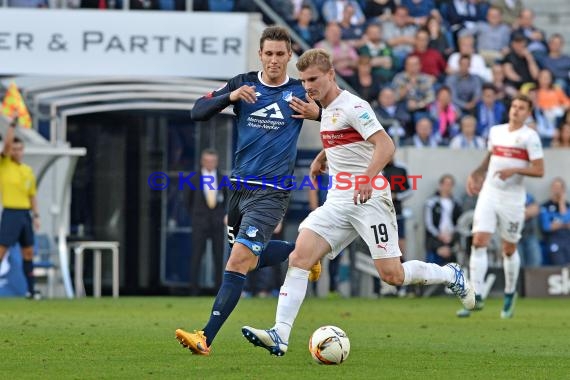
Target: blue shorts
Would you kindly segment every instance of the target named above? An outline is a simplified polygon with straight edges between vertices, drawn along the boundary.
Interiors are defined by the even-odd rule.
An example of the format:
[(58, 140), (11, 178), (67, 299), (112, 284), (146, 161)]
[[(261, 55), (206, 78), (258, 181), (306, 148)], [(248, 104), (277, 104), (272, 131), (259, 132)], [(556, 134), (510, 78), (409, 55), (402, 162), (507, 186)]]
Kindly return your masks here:
[(248, 185), (250, 189), (245, 188), (243, 185), (239, 188), (233, 183), (230, 192), (228, 202), (228, 240), (232, 247), (234, 242), (238, 242), (248, 247), (257, 256), (262, 252), (266, 244), (270, 239), (276, 227), (282, 219), (287, 209), (291, 193), (289, 191), (276, 189), (268, 187), (251, 188), (256, 185)]
[(34, 237), (32, 219), (30, 214), (30, 210), (20, 209), (3, 209), (0, 225), (0, 245), (7, 247), (13, 246), (17, 241), (21, 247), (28, 247), (34, 245)]

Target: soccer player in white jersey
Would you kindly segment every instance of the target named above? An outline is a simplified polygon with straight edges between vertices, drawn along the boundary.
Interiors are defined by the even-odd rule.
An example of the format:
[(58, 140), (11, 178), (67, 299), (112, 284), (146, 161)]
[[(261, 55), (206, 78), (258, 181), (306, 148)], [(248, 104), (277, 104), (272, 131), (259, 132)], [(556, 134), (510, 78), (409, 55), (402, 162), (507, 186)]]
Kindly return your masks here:
[[(328, 192), (326, 202), (314, 211), (301, 223), (295, 248), (289, 257), (289, 268), (279, 296), (275, 325), (272, 329), (262, 330), (246, 326), (241, 329), (245, 338), (255, 345), (267, 349), (272, 355), (283, 356), (287, 350), (291, 329), (305, 296), (310, 267), (327, 254), (333, 258), (357, 237), (361, 236), (368, 246), (378, 272), (383, 280), (393, 285), (426, 284), (446, 284), (460, 299), (466, 309), (472, 309), (475, 304), (474, 290), (465, 279), (463, 272), (457, 264), (442, 266), (412, 260), (401, 264), (395, 211), (392, 203), (389, 185), (382, 189), (382, 181), (375, 181), (375, 187), (370, 180), (378, 176), (386, 164), (392, 159), (395, 148), (393, 142), (376, 118), (369, 104), (360, 98), (338, 88), (330, 56), (324, 49), (310, 49), (299, 58), (297, 65), (303, 85), (311, 98), (320, 102), (323, 107), (320, 132), (324, 148), (311, 164), (310, 173), (312, 177), (323, 173), (327, 162), (333, 183)], [(343, 180), (342, 185), (337, 182), (341, 175), (352, 180), (350, 187)], [(359, 187), (355, 183), (355, 176), (360, 176)]]
[[(540, 138), (534, 130), (524, 124), (532, 110), (531, 100), (522, 94), (513, 99), (509, 112), (509, 123), (495, 126), (490, 129), (488, 144), (488, 152), (480, 166), (467, 178), (467, 194), (472, 195), (479, 194), (474, 214), (473, 227), (473, 238), (470, 261), (470, 277), (476, 293), (476, 311), (483, 308), (482, 294), (486, 272), (488, 267), (487, 246), (498, 224), (502, 242), (503, 264), (505, 279), (504, 301), (501, 318), (512, 318), (514, 310), (514, 302), (516, 286), (520, 269), (520, 259), (517, 248), (523, 226), (526, 194), (523, 184), (523, 176), (542, 177), (544, 173), (543, 152)], [(461, 310), (456, 314), (460, 317), (470, 316), (470, 311)]]

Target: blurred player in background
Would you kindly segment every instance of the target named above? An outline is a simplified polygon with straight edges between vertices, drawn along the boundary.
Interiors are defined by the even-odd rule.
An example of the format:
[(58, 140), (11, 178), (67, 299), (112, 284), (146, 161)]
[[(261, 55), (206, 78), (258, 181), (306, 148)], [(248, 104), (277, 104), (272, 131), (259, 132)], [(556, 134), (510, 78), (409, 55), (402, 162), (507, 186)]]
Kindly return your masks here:
[(341, 173), (350, 174), (350, 179), (358, 175), (368, 180), (343, 190), (334, 184), (328, 192), (325, 204), (314, 211), (301, 223), (295, 249), (289, 257), (289, 268), (280, 292), (276, 315), (276, 322), (273, 328), (265, 330), (244, 326), (242, 332), (248, 341), (267, 350), (273, 355), (282, 356), (287, 350), (291, 330), (306, 293), (310, 267), (328, 253), (332, 259), (357, 237), (361, 236), (368, 246), (376, 268), (381, 278), (391, 285), (426, 284), (446, 284), (461, 300), (465, 307), (473, 308), (475, 304), (474, 292), (465, 279), (463, 272), (457, 264), (449, 264), (443, 267), (414, 260), (401, 263), (395, 210), (392, 201), (388, 181), (382, 190), (373, 189), (372, 182), (392, 158), (395, 150), (393, 142), (378, 121), (369, 103), (337, 86), (331, 56), (323, 49), (312, 49), (305, 52), (297, 63), (301, 80), (310, 97), (322, 104), (321, 138), (324, 148), (310, 165), (310, 175), (314, 178), (325, 171), (328, 162), (329, 173), (334, 180)]
[[(476, 311), (483, 308), (482, 296), (484, 287), (484, 281), (488, 266), (487, 246), (498, 225), (502, 240), (503, 258), (503, 266), (505, 278), (504, 303), (500, 314), (502, 319), (513, 318), (516, 286), (520, 269), (520, 258), (517, 249), (517, 244), (520, 239), (525, 217), (525, 208), (526, 192), (523, 183), (523, 176), (542, 177), (544, 173), (543, 151), (540, 138), (534, 130), (524, 124), (532, 111), (532, 101), (524, 95), (514, 97), (509, 110), (509, 123), (495, 126), (490, 129), (488, 143), (488, 152), (481, 165), (470, 174), (467, 180), (467, 194), (472, 195), (479, 194), (475, 209), (472, 229), (473, 233), (470, 261), (470, 276), (476, 292)], [(456, 314), (460, 317), (470, 316), (470, 311), (461, 310)]]
[[(223, 275), (222, 284), (215, 299), (209, 320), (204, 328), (191, 333), (178, 328), (175, 334), (180, 343), (197, 355), (209, 355), (213, 340), (239, 301), (248, 272), (257, 268), (276, 265), (286, 260), (293, 249), (295, 244), (282, 241), (269, 241), (278, 223), (282, 220), (290, 199), (290, 189), (294, 186), (291, 181), (296, 157), (296, 145), (304, 118), (318, 120), (320, 112), (319, 106), (312, 99), (307, 99), (301, 81), (287, 77), (287, 65), (292, 56), (291, 39), (285, 28), (275, 26), (266, 28), (261, 36), (259, 54), (263, 71), (240, 74), (229, 80), (225, 86), (199, 99), (192, 110), (192, 118), (197, 121), (209, 119), (232, 104), (237, 121), (238, 137), (228, 202), (228, 239), (232, 249)], [(320, 274), (320, 264), (314, 268), (315, 281)]]

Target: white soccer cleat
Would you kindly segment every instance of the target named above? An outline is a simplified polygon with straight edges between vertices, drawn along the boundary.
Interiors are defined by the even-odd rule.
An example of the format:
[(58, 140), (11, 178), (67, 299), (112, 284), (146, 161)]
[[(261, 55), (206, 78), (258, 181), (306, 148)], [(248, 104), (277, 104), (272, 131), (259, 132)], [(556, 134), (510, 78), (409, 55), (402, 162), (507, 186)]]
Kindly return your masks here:
[(454, 281), (449, 283), (448, 287), (455, 295), (459, 297), (465, 309), (470, 310), (474, 310), (476, 303), (475, 296), (475, 292), (473, 288), (469, 282), (465, 278), (464, 272), (458, 264), (454, 263), (445, 265), (454, 271)]
[(242, 333), (245, 338), (255, 346), (258, 346), (264, 348), (270, 352), (270, 354), (278, 356), (282, 356), (286, 353), (288, 346), (281, 338), (274, 329), (264, 330), (260, 329), (256, 329), (245, 325), (242, 329)]

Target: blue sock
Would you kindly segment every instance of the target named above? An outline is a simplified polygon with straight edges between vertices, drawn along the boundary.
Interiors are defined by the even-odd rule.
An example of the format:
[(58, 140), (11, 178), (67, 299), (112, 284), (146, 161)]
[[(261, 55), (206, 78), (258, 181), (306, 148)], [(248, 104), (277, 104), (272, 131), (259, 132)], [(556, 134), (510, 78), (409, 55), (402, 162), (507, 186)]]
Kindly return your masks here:
[(267, 243), (266, 248), (262, 252), (259, 257), (258, 268), (260, 268), (277, 265), (287, 260), (290, 254), (295, 248), (295, 244), (286, 241), (276, 240), (272, 240)]
[(214, 302), (210, 318), (204, 329), (204, 333), (206, 337), (206, 342), (209, 348), (215, 337), (225, 322), (236, 306), (241, 296), (244, 285), (247, 276), (238, 272), (226, 271), (224, 273), (222, 284)]
[(28, 292), (33, 295), (33, 294), (35, 290), (35, 280), (33, 272), (34, 268), (34, 265), (32, 260), (28, 260), (24, 259), (23, 262), (23, 271), (27, 282)]

